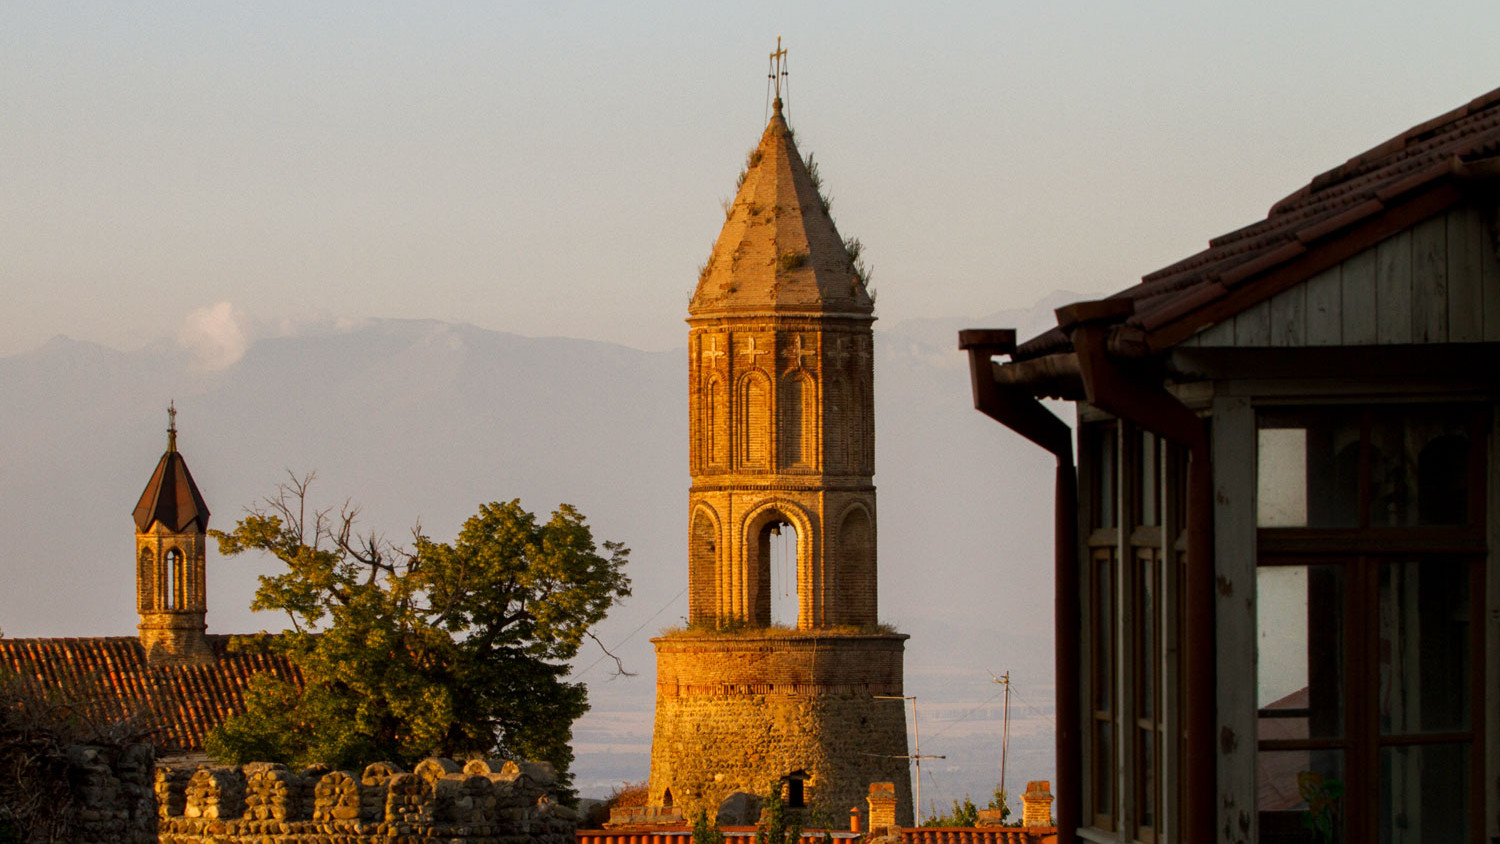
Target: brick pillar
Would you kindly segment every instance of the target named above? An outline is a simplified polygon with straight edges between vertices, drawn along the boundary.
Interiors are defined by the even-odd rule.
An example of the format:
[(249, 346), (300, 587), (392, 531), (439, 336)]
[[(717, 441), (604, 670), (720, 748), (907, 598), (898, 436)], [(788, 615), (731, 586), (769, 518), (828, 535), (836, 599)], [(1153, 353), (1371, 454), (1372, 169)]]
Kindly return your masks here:
[(869, 833), (872, 837), (884, 837), (899, 834), (896, 819), (897, 796), (894, 783), (888, 782), (870, 783), (867, 801), (868, 805)]
[(1050, 791), (1050, 781), (1030, 781), (1022, 798), (1023, 807), (1022, 824), (1026, 828), (1051, 826), (1051, 805), (1054, 799)]

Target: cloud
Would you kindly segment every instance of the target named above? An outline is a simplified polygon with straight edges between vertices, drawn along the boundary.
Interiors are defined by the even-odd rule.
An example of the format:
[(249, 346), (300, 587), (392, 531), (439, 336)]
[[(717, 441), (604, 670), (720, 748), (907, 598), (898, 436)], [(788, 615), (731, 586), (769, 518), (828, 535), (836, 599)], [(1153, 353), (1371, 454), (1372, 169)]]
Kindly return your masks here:
[(253, 332), (248, 316), (231, 302), (224, 301), (192, 310), (186, 317), (178, 342), (193, 355), (197, 366), (206, 370), (222, 370), (231, 366), (243, 357), (250, 344)]

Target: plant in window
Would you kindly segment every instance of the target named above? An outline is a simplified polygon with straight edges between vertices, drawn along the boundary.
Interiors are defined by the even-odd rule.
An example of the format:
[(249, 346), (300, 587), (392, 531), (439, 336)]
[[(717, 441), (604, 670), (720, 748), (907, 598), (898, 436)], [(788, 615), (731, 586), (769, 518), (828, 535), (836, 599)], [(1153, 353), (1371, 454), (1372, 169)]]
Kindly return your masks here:
[(1341, 780), (1330, 778), (1325, 779), (1322, 774), (1312, 771), (1305, 771), (1298, 774), (1299, 793), (1308, 806), (1302, 818), (1303, 825), (1312, 832), (1318, 841), (1329, 844), (1334, 840), (1334, 828), (1338, 811), (1338, 802), (1344, 793), (1344, 786)]

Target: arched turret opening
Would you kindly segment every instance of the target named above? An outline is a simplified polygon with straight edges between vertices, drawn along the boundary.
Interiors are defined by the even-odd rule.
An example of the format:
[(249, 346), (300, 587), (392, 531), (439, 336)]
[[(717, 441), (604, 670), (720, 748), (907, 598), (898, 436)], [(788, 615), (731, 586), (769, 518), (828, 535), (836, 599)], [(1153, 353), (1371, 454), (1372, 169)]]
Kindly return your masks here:
[(739, 462), (742, 468), (752, 470), (764, 470), (769, 468), (771, 400), (770, 382), (763, 373), (753, 372), (741, 379), (739, 386), (740, 399), (739, 404), (737, 440), (739, 448)]
[(719, 576), (719, 549), (718, 526), (709, 512), (702, 508), (694, 513), (690, 530), (689, 579), (689, 624), (712, 623), (720, 613), (718, 584)]
[(164, 597), (163, 609), (172, 610), (182, 609), (183, 601), (183, 556), (180, 550), (174, 547), (168, 550), (165, 556), (164, 573), (165, 582), (163, 591)]
[(812, 469), (816, 436), (814, 428), (817, 417), (815, 405), (816, 389), (811, 379), (804, 372), (793, 372), (781, 381), (780, 410), (778, 418), (779, 454), (781, 464), (785, 469)]
[(844, 516), (838, 532), (837, 562), (835, 568), (836, 595), (840, 605), (837, 615), (841, 623), (855, 625), (872, 625), (877, 623), (877, 592), (875, 542), (873, 524), (869, 512), (862, 507), (855, 507)]
[(806, 557), (811, 544), (808, 529), (796, 527), (801, 520), (775, 505), (759, 511), (748, 523), (746, 532), (747, 572), (751, 598), (749, 619), (752, 626), (765, 627), (773, 624), (801, 628), (809, 627), (811, 617), (803, 600), (808, 569)]

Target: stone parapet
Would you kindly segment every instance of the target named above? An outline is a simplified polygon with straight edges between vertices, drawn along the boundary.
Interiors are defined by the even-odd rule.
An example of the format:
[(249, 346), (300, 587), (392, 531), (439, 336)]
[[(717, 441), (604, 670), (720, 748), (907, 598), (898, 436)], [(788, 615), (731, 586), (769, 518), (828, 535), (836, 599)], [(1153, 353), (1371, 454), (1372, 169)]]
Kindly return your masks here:
[(204, 767), (191, 772), (164, 767), (157, 769), (155, 784), (160, 844), (204, 844), (211, 842), (270, 844), (317, 844), (412, 841), (436, 839), (484, 844), (571, 844), (578, 820), (575, 811), (558, 803), (555, 772), (546, 764), (474, 760), (463, 764), (446, 759), (426, 759), (408, 773), (389, 763), (373, 763), (359, 773), (315, 767), (295, 771), (279, 765), (261, 763), (235, 767)]

